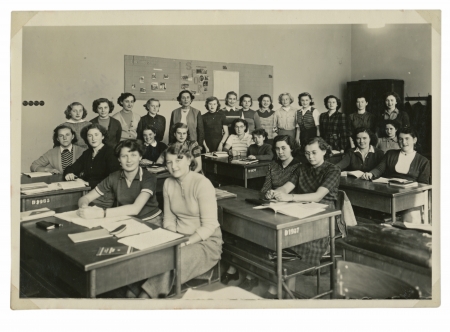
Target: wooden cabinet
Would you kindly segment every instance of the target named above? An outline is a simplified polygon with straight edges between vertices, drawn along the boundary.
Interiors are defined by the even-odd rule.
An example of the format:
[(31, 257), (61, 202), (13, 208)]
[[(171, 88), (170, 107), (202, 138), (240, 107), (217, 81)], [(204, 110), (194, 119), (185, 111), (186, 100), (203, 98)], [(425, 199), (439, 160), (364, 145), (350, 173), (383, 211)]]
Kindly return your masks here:
[(383, 97), (384, 93), (392, 91), (397, 93), (400, 97), (403, 104), (404, 98), (404, 80), (386, 79), (380, 79), (378, 80), (364, 80), (349, 82), (347, 82), (347, 95), (346, 106), (343, 112), (349, 114), (357, 111), (356, 106), (356, 102), (357, 94), (361, 93), (366, 97), (368, 104), (366, 110), (374, 114), (377, 114), (383, 110), (385, 106)]

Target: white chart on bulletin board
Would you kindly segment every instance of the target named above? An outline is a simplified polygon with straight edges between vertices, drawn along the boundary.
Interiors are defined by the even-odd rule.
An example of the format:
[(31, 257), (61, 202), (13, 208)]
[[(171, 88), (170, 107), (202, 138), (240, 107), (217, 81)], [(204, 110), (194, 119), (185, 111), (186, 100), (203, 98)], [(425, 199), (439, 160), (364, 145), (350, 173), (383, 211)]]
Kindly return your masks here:
[(235, 91), (239, 96), (239, 72), (225, 71), (213, 71), (214, 83), (214, 96), (221, 96), (225, 97), (229, 91)]

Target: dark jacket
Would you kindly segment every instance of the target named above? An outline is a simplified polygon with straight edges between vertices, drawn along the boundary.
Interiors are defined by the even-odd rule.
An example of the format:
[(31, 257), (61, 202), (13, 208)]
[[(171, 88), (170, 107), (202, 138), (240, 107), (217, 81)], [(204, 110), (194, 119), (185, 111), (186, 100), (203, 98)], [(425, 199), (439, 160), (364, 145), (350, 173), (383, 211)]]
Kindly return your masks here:
[[(122, 128), (120, 123), (117, 119), (110, 117), (110, 120), (109, 125), (107, 129), (108, 133), (108, 138), (103, 142), (113, 148), (119, 143), (121, 138)], [(90, 120), (91, 123), (94, 123), (99, 124), (99, 120), (98, 122), (99, 117)]]

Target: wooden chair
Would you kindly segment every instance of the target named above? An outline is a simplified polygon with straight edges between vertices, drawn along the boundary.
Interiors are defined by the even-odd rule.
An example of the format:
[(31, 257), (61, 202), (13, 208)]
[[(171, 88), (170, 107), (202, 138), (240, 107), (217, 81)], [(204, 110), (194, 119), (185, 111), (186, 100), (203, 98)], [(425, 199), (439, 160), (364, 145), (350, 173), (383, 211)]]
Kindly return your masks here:
[(415, 288), (402, 280), (380, 270), (367, 266), (351, 262), (343, 261), (337, 262), (337, 278), (335, 288), (336, 298), (342, 297), (354, 299), (419, 299), (421, 295), (418, 287)]

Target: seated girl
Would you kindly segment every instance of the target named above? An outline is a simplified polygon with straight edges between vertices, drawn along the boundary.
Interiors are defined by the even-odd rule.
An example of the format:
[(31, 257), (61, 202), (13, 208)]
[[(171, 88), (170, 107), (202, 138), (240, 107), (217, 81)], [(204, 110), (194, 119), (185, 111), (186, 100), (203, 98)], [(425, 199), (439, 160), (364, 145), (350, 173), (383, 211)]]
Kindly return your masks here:
[[(143, 149), (141, 143), (135, 140), (124, 140), (119, 143), (114, 151), (115, 157), (120, 163), (122, 170), (118, 170), (110, 174), (86, 195), (80, 198), (78, 202), (79, 209), (78, 213), (80, 217), (90, 219), (119, 216), (136, 216), (149, 222), (157, 225), (161, 225), (162, 219), (161, 215), (162, 211), (158, 207), (158, 203), (155, 196), (157, 180), (155, 175), (151, 174), (145, 169), (139, 167), (139, 163), (142, 158)], [(117, 204), (116, 207), (107, 208), (91, 207), (88, 205), (101, 197), (107, 195), (112, 197)]]
[(154, 164), (165, 150), (167, 149), (167, 145), (164, 143), (156, 140), (157, 135), (158, 135), (156, 127), (148, 125), (143, 129), (144, 149), (143, 157), (140, 163), (141, 166), (146, 166)]
[(341, 161), (336, 164), (342, 171), (358, 171), (366, 172), (374, 168), (383, 159), (384, 153), (383, 151), (374, 147), (376, 141), (376, 137), (370, 130), (363, 127), (355, 128), (355, 133), (353, 139), (356, 143), (357, 147), (353, 149), (349, 149), (344, 155)]
[[(265, 180), (264, 184), (260, 192), (262, 198), (268, 199), (273, 198), (273, 190), (274, 190), (282, 186), (292, 178), (299, 165), (299, 161), (293, 158), (294, 142), (290, 136), (284, 135), (279, 135), (274, 138), (274, 148), (277, 159), (270, 164)], [(234, 266), (230, 266), (228, 270), (221, 276), (221, 282), (224, 284), (228, 284), (230, 280), (239, 280), (239, 273)], [(250, 291), (259, 283), (257, 279), (249, 275), (247, 275), (243, 282), (238, 286), (244, 289)], [(273, 295), (267, 294), (268, 298), (273, 298)]]
[[(182, 150), (188, 150), (195, 161), (191, 166), (191, 170), (195, 172), (201, 172), (202, 168), (201, 153), (201, 149), (197, 141), (190, 141), (190, 133), (187, 124), (179, 122), (174, 124), (170, 132), (172, 132), (176, 140), (174, 143), (169, 144), (169, 147), (174, 146)], [(157, 164), (163, 164), (165, 161), (165, 155), (163, 152), (157, 160)]]
[[(222, 250), (222, 235), (218, 221), (216, 196), (214, 187), (206, 177), (191, 170), (191, 163), (196, 163), (190, 152), (178, 145), (171, 145), (165, 152), (166, 163), (171, 176), (165, 181), (163, 189), (164, 205), (164, 215), (163, 228), (189, 236), (189, 240), (181, 245), (181, 283), (184, 283), (208, 271), (219, 262)], [(160, 275), (147, 279), (141, 286), (143, 290), (138, 296), (156, 298), (166, 296), (172, 287), (174, 278), (172, 272), (167, 272)]]
[(417, 135), (414, 129), (407, 127), (398, 130), (398, 142), (401, 150), (388, 150), (380, 163), (370, 171), (363, 174), (363, 179), (370, 180), (381, 176), (389, 178), (401, 178), (426, 184), (430, 184), (430, 163), (428, 159), (422, 156), (415, 151), (415, 146), (417, 142)]
[(108, 137), (105, 143), (114, 149), (115, 147), (120, 141), (122, 133), (122, 128), (120, 122), (116, 119), (110, 116), (114, 109), (114, 104), (109, 100), (105, 98), (100, 98), (93, 101), (93, 112), (98, 113), (98, 117), (90, 120), (91, 123), (96, 123), (101, 125), (108, 130)]
[(60, 125), (54, 129), (53, 138), (54, 148), (49, 150), (31, 164), (30, 169), (33, 172), (50, 172), (53, 174), (61, 174), (64, 172), (65, 168), (73, 164), (82, 154), (85, 149), (74, 144), (77, 142), (76, 134), (73, 129), (65, 125)]
[(87, 143), (81, 135), (82, 129), (91, 123), (84, 119), (87, 117), (87, 111), (81, 103), (77, 102), (72, 102), (74, 103), (69, 104), (64, 112), (66, 117), (67, 121), (62, 124), (67, 126), (73, 129), (76, 134), (78, 140), (75, 144), (85, 149), (88, 148)]
[[(81, 134), (88, 143), (89, 147), (80, 157), (75, 163), (64, 170), (64, 176), (67, 181), (73, 181), (77, 178), (80, 178), (88, 182), (90, 187), (94, 188), (104, 179), (110, 174), (120, 169), (119, 161), (114, 157), (114, 149), (104, 143), (108, 134), (106, 130), (102, 125), (92, 123), (83, 129)], [(95, 203), (104, 207), (110, 206), (114, 201), (109, 197), (105, 197), (101, 200)]]
[(268, 160), (272, 160), (273, 158), (272, 146), (264, 142), (267, 140), (268, 134), (264, 129), (260, 128), (253, 131), (252, 134), (252, 138), (255, 144), (249, 145), (247, 152), (247, 159)]
[(227, 141), (223, 149), (225, 151), (229, 153), (229, 155), (240, 156), (246, 156), (248, 147), (253, 144), (252, 137), (248, 132), (248, 124), (246, 120), (242, 119), (235, 119), (232, 123), (232, 128), (234, 129), (234, 133), (229, 136)]
[(396, 150), (400, 149), (400, 147), (398, 143), (397, 134), (398, 128), (399, 130), (400, 124), (395, 120), (386, 120), (384, 123), (385, 135), (379, 138), (376, 147), (380, 149), (385, 153), (390, 150)]

